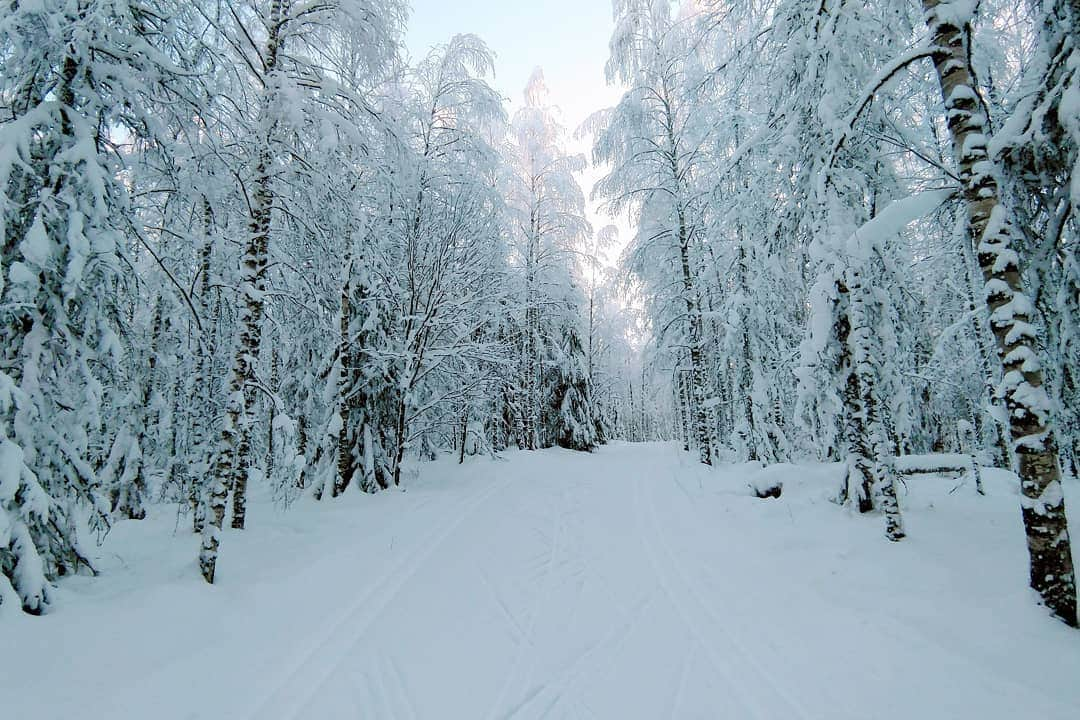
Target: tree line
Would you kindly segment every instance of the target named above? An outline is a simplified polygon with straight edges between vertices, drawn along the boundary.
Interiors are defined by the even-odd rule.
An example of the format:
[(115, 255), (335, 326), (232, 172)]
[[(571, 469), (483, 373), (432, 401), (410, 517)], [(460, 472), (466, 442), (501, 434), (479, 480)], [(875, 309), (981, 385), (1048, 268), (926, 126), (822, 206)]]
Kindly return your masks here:
[[(401, 51), (407, 7), (397, 0), (11, 0), (0, 20), (0, 602), (43, 613), (57, 577), (94, 570), (80, 544), (120, 519), (140, 519), (152, 503), (174, 503), (202, 540), (198, 566), (213, 583), (224, 527), (244, 528), (249, 487), (265, 488), (280, 502), (397, 487), (409, 459), (562, 446), (586, 451), (611, 438), (642, 440), (678, 436), (701, 462), (825, 460), (846, 468), (837, 501), (883, 514), (888, 539), (904, 537), (895, 456), (954, 451), (1019, 472), (1033, 586), (1056, 615), (1075, 625), (1077, 600), (1060, 478), (1080, 463), (1080, 315), (1076, 176), (1080, 105), (1077, 9), (1069, 0), (866, 2), (847, 0), (616, 0), (607, 76), (624, 90), (617, 106), (594, 114), (577, 132), (593, 139), (592, 161), (606, 171), (592, 192), (612, 214), (627, 214), (635, 227), (614, 274), (597, 262), (615, 230), (591, 228), (578, 176), (588, 160), (572, 153), (540, 74), (534, 74), (515, 113), (492, 88), (493, 56), (477, 37), (458, 35), (413, 63)], [(644, 358), (630, 360), (638, 336), (650, 337)], [(641, 311), (611, 297), (630, 292)]]
[(584, 129), (595, 132), (594, 157), (610, 170), (595, 189), (612, 211), (632, 213), (637, 230), (623, 256), (643, 296), (657, 361), (670, 371), (676, 430), (702, 462), (822, 460), (844, 462), (847, 476), (837, 500), (884, 515), (889, 540), (905, 535), (897, 494), (896, 456), (936, 452), (967, 453), (980, 462), (1018, 470), (1033, 586), (1061, 619), (1076, 624), (1076, 595), (1060, 470), (1076, 478), (1080, 459), (1080, 296), (1077, 162), (1080, 140), (1079, 9), (1063, 0), (1022, 2), (795, 0), (703, 0), (679, 5), (661, 0), (617, 0), (607, 77), (627, 88), (617, 107), (597, 113)]
[(328, 499), (354, 488), (370, 493), (399, 485), (407, 456), (492, 454), (509, 446), (589, 449), (619, 431), (628, 413), (622, 310), (609, 297), (576, 175), (586, 160), (571, 153), (540, 73), (534, 75), (514, 116), (490, 85), (492, 54), (475, 36), (458, 35), (413, 63), (401, 51), (406, 7), (397, 0), (14, 0), (0, 13), (0, 237), (0, 318), (0, 600), (36, 614), (46, 610), (56, 578), (94, 569), (81, 544), (119, 519), (142, 519), (151, 503), (176, 503), (202, 541), (198, 566), (213, 583), (224, 527), (244, 528), (250, 486), (266, 488), (282, 503), (304, 493)]

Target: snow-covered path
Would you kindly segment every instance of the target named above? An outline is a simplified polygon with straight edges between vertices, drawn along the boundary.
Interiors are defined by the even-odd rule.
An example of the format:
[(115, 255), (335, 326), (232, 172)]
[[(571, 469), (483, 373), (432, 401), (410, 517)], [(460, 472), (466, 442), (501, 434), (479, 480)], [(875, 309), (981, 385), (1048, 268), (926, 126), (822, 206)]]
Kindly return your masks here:
[(14, 640), (15, 651), (0, 653), (0, 703), (5, 718), (184, 718), (293, 719), (714, 718), (795, 720), (801, 718), (1030, 718), (1075, 720), (1080, 714), (1080, 635), (1043, 616), (1023, 587), (1023, 542), (1014, 498), (1004, 486), (979, 499), (936, 477), (907, 496), (910, 539), (896, 546), (882, 540), (877, 518), (851, 517), (824, 499), (834, 488), (827, 468), (778, 468), (787, 488), (781, 501), (752, 499), (746, 492), (747, 467), (706, 472), (669, 445), (619, 445), (587, 455), (558, 451), (510, 454), (508, 460), (427, 466), (406, 493), (347, 497), (335, 504), (301, 503), (282, 516), (258, 504), (246, 532), (226, 534), (218, 586), (209, 589), (198, 580), (190, 541), (174, 538), (161, 546), (163, 518), (117, 527), (105, 548), (106, 578), (66, 584), (61, 609), (47, 618), (8, 620), (0, 631)]

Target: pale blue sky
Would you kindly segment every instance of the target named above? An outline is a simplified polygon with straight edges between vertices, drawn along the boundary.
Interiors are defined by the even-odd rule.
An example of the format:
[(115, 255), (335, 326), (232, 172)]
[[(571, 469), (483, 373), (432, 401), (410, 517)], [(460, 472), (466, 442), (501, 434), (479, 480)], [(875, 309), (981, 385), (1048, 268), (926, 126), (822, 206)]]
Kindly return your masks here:
[[(414, 59), (423, 56), (432, 45), (442, 42), (459, 33), (472, 33), (481, 37), (496, 55), (494, 87), (511, 101), (510, 113), (520, 105), (525, 84), (536, 66), (543, 69), (552, 102), (562, 110), (562, 122), (569, 134), (569, 150), (590, 156), (591, 138), (572, 139), (573, 132), (592, 112), (614, 105), (618, 100), (620, 91), (605, 84), (604, 71), (612, 27), (611, 0), (411, 0), (412, 8), (406, 39), (407, 49)], [(605, 253), (607, 263), (612, 263), (631, 233), (627, 217), (613, 219), (599, 212), (597, 202), (589, 201), (587, 216), (595, 229), (613, 223), (619, 227), (619, 241)], [(578, 175), (587, 197), (604, 168), (590, 167)]]
[(496, 54), (496, 76), (494, 85), (516, 105), (533, 68), (542, 66), (553, 101), (563, 109), (564, 122), (571, 131), (592, 111), (613, 104), (618, 94), (605, 85), (603, 71), (612, 24), (610, 0), (411, 0), (412, 10), (406, 41), (410, 53), (415, 57), (423, 55), (431, 45), (444, 41), (457, 33), (471, 32), (480, 36)]

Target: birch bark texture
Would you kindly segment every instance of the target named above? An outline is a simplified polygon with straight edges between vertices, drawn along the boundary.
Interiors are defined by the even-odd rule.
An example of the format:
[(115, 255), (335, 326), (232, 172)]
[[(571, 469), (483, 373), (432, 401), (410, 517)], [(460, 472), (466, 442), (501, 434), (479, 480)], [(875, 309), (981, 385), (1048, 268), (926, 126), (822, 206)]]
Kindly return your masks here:
[(1072, 627), (1078, 625), (1075, 577), (1049, 397), (1043, 385), (1042, 367), (1036, 352), (1036, 330), (1032, 323), (1034, 306), (1023, 288), (1019, 253), (1011, 246), (1014, 232), (995, 175), (996, 169), (988, 151), (990, 129), (987, 114), (979, 97), (970, 60), (970, 25), (973, 2), (923, 0), (924, 14), (934, 48), (933, 61), (941, 91), (961, 184), (967, 219), (984, 283), (983, 292), (1003, 369), (1002, 386), (1022, 490), (1022, 512), (1030, 558), (1030, 583), (1051, 611)]
[(271, 213), (273, 201), (272, 176), (274, 159), (271, 146), (273, 121), (270, 113), (273, 76), (277, 72), (290, 0), (272, 0), (265, 54), (265, 84), (261, 119), (266, 135), (262, 139), (254, 175), (248, 237), (241, 263), (241, 301), (238, 308), (240, 331), (227, 386), (227, 407), (208, 495), (208, 518), (203, 530), (199, 559), (200, 571), (208, 584), (214, 581), (221, 532), (229, 491), (233, 492), (232, 528), (242, 529), (245, 523), (247, 477), (252, 460), (249, 420), (255, 404), (255, 365), (260, 349), (268, 257)]

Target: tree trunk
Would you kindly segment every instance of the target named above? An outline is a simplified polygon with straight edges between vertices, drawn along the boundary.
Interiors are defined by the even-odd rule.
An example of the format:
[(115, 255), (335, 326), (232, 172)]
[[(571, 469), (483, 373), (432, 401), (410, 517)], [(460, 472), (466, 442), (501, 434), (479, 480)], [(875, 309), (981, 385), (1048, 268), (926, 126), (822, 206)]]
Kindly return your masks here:
[(396, 445), (395, 445), (393, 481), (394, 486), (400, 486), (400, 478), (401, 464), (403, 461), (406, 442), (407, 422), (407, 393), (402, 393), (397, 405), (396, 430)]
[(351, 299), (351, 287), (347, 268), (345, 281), (341, 294), (341, 313), (339, 325), (339, 374), (337, 392), (338, 411), (340, 426), (338, 436), (337, 459), (337, 474), (332, 486), (331, 495), (336, 497), (342, 494), (350, 484), (358, 459), (354, 451), (355, 444), (353, 440), (358, 429), (351, 426), (355, 419), (350, 411), (349, 395), (355, 391), (353, 384), (353, 361), (351, 351), (350, 327), (352, 318)]
[(679, 429), (684, 451), (689, 451), (691, 447), (691, 423), (690, 398), (686, 374), (677, 368), (675, 372), (678, 418)]
[(297, 451), (300, 456), (304, 458), (304, 463), (297, 477), (296, 487), (303, 489), (306, 485), (306, 467), (308, 466), (307, 451), (307, 423), (305, 415), (300, 414), (297, 420)]
[(839, 300), (836, 315), (835, 333), (840, 352), (837, 371), (845, 377), (843, 395), (844, 406), (842, 436), (844, 446), (842, 458), (847, 467), (844, 485), (841, 490), (840, 501), (845, 503), (854, 500), (861, 514), (873, 510), (873, 475), (870, 468), (869, 454), (865, 446), (865, 415), (863, 411), (863, 396), (850, 345), (851, 326), (848, 307), (849, 289), (842, 283), (838, 283)]
[(988, 340), (990, 334), (989, 329), (985, 327), (985, 317), (983, 313), (978, 312), (976, 293), (979, 285), (978, 276), (981, 272), (973, 253), (970, 241), (965, 231), (962, 246), (964, 261), (970, 277), (968, 297), (969, 308), (972, 318), (969, 329), (977, 348), (979, 365), (983, 375), (984, 399), (987, 409), (980, 408), (980, 413), (993, 409), (990, 427), (993, 445), (1001, 468), (1013, 469), (1013, 458), (1007, 441), (1008, 429), (1003, 421), (1004, 412), (998, 412), (1000, 404), (994, 393), (995, 379), (998, 374), (991, 364), (993, 359)]
[(256, 402), (254, 387), (256, 361), (260, 350), (264, 304), (263, 298), (266, 290), (265, 271), (268, 261), (268, 246), (272, 200), (270, 188), (270, 158), (265, 156), (257, 168), (250, 229), (251, 237), (242, 262), (242, 287), (244, 299), (238, 318), (240, 322), (240, 337), (233, 363), (234, 372), (239, 376), (239, 383), (233, 391), (242, 393), (242, 415), (238, 418), (237, 437), (231, 471), (231, 483), (233, 491), (233, 509), (231, 526), (235, 529), (243, 529), (246, 517), (246, 490), (249, 471), (253, 464), (251, 436), (251, 421)]
[[(228, 405), (208, 500), (211, 521), (204, 530), (199, 560), (201, 572), (207, 582), (213, 583), (222, 527), (229, 490), (234, 492), (232, 528), (243, 529), (246, 512), (246, 481), (252, 461), (249, 422), (256, 398), (253, 387), (255, 365), (261, 341), (271, 213), (273, 201), (271, 178), (273, 160), (271, 144), (272, 122), (269, 97), (264, 97), (261, 120), (266, 126), (253, 181), (254, 186), (248, 236), (241, 265), (241, 303), (238, 314), (240, 337), (235, 351), (227, 389)], [(266, 75), (276, 73), (289, 0), (272, 0), (265, 58)]]
[(468, 425), (470, 410), (468, 403), (465, 403), (462, 414), (460, 428), (460, 442), (458, 464), (463, 464), (466, 451), (466, 445), (468, 437)]
[(1003, 369), (1002, 383), (1022, 489), (1022, 513), (1030, 559), (1030, 583), (1049, 608), (1067, 624), (1077, 626), (1077, 603), (1075, 579), (1054, 434), (1049, 412), (1050, 402), (1043, 385), (1041, 366), (1035, 351), (1035, 330), (1030, 323), (1034, 307), (1023, 290), (1018, 253), (1010, 247), (1013, 232), (994, 176), (995, 168), (987, 152), (989, 123), (976, 91), (976, 85), (970, 63), (970, 21), (957, 12), (957, 3), (923, 0), (924, 13), (936, 50), (933, 59), (943, 99), (961, 180), (968, 222), (984, 281), (984, 296), (990, 311), (990, 319)]
[[(1074, 410), (1072, 417), (1072, 432), (1067, 427), (1063, 434), (1066, 438), (1062, 455), (1066, 458), (1063, 464), (1073, 479), (1080, 479), (1080, 423)], [(1077, 372), (1080, 368), (1075, 368), (1067, 362), (1062, 364), (1061, 394), (1062, 398), (1069, 398), (1080, 399), (1080, 388), (1075, 377)]]
[(526, 407), (523, 416), (525, 449), (536, 450), (539, 446), (539, 391), (538, 344), (539, 322), (537, 282), (537, 271), (536, 267), (538, 252), (537, 223), (535, 210), (530, 218), (526, 276), (526, 336), (525, 341), (526, 363)]
[(759, 460), (755, 423), (753, 395), (753, 364), (754, 360), (751, 346), (749, 320), (747, 316), (749, 311), (749, 271), (747, 253), (740, 243), (737, 266), (739, 291), (743, 299), (743, 309), (740, 319), (740, 340), (741, 366), (739, 370), (739, 387), (735, 395), (742, 395), (744, 418), (742, 431), (744, 447), (749, 462)]
[(692, 392), (694, 400), (694, 430), (698, 445), (700, 463), (711, 466), (713, 457), (712, 433), (715, 429), (712, 419), (713, 414), (708, 403), (711, 399), (709, 379), (705, 358), (703, 325), (699, 292), (691, 269), (690, 252), (690, 230), (687, 223), (686, 208), (679, 199), (683, 176), (680, 171), (679, 154), (674, 132), (674, 119), (668, 106), (665, 123), (667, 161), (670, 167), (671, 179), (676, 189), (675, 193), (679, 256), (687, 318), (692, 375)]
[(207, 474), (212, 463), (212, 444), (213, 428), (207, 417), (211, 406), (212, 390), (213, 361), (216, 345), (215, 339), (216, 325), (208, 323), (210, 312), (210, 278), (213, 247), (213, 214), (209, 201), (204, 195), (202, 202), (203, 245), (200, 250), (199, 283), (198, 298), (204, 336), (199, 339), (199, 354), (196, 362), (193, 393), (198, 404), (192, 415), (192, 432), (198, 451), (199, 462), (194, 466), (195, 472), (189, 477), (188, 499), (192, 512), (192, 528), (194, 533), (200, 533), (204, 530), (206, 512), (204, 489)]
[(275, 465), (275, 432), (274, 428), (277, 410), (277, 393), (280, 380), (279, 373), (279, 358), (276, 348), (271, 349), (271, 361), (269, 389), (275, 395), (269, 398), (268, 423), (267, 432), (266, 475), (267, 481), (273, 476)]
[(702, 318), (698, 301), (697, 289), (690, 268), (688, 232), (681, 208), (679, 214), (679, 249), (688, 326), (692, 377), (692, 392), (694, 403), (694, 432), (699, 452), (699, 459), (702, 464), (712, 465), (712, 456), (710, 422), (711, 413), (706, 404), (710, 398), (707, 392), (708, 378), (703, 349), (703, 335)]
[(905, 536), (896, 490), (896, 478), (893, 459), (895, 447), (883, 417), (882, 403), (877, 392), (880, 381), (879, 361), (872, 343), (875, 332), (866, 304), (867, 291), (862, 285), (862, 279), (857, 271), (851, 271), (848, 289), (848, 311), (850, 319), (849, 347), (853, 363), (852, 375), (858, 378), (856, 393), (860, 392), (858, 409), (861, 413), (863, 435), (858, 441), (860, 448), (859, 454), (867, 465), (864, 475), (868, 472), (874, 497), (886, 519), (886, 538), (896, 542)]

